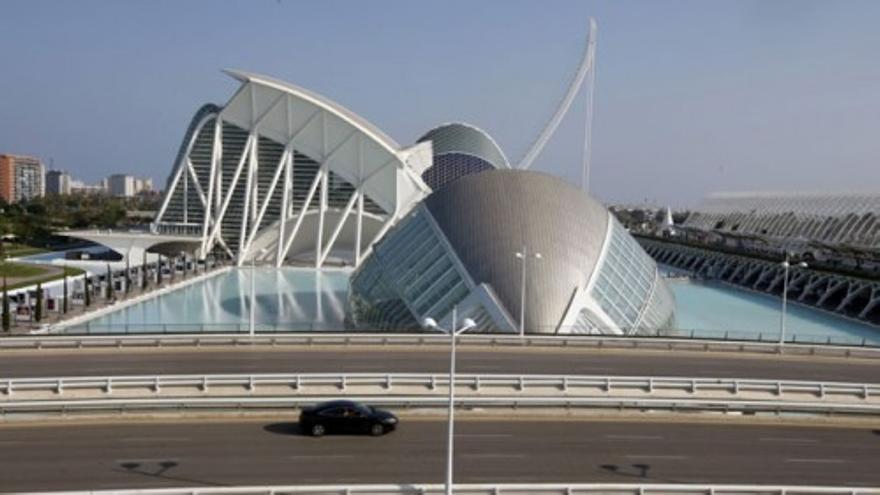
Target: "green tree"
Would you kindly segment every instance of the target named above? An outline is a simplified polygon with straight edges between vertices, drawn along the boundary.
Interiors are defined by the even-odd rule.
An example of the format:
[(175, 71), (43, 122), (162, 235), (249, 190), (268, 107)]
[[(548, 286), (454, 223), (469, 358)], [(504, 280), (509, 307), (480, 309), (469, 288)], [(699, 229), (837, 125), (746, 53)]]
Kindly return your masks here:
[(36, 290), (36, 306), (34, 316), (34, 320), (38, 323), (42, 320), (43, 314), (43, 291), (41, 283), (38, 283)]
[(9, 332), (11, 327), (11, 320), (9, 300), (7, 286), (7, 280), (5, 276), (3, 278), (3, 285), (2, 308), (2, 328), (4, 332)]

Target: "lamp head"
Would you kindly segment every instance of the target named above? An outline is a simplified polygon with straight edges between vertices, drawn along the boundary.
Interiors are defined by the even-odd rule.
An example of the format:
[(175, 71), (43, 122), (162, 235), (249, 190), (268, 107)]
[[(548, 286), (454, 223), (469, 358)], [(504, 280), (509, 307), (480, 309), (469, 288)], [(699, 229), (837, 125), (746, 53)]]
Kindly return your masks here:
[(808, 266), (809, 265), (805, 262), (801, 261), (802, 262), (799, 262), (797, 266), (801, 268), (807, 268)]
[(535, 253), (534, 257), (537, 259), (542, 259), (542, 254), (540, 253)]
[(428, 317), (423, 320), (423, 327), (427, 329), (437, 329), (438, 325), (435, 319)]
[(517, 252), (515, 253), (516, 257), (521, 259), (523, 258), (523, 254), (521, 252)]
[(790, 265), (788, 261), (786, 260), (781, 263), (781, 266), (784, 268), (789, 268)]
[(462, 323), (463, 323), (462, 327), (459, 329), (459, 333), (470, 329), (476, 327), (476, 324), (474, 320), (470, 318), (465, 318), (467, 319), (464, 319)]

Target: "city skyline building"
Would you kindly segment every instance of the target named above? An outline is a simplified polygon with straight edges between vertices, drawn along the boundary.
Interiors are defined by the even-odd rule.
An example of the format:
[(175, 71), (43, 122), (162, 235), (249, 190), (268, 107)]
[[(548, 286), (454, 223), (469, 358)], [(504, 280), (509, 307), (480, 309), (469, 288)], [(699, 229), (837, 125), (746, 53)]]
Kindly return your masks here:
[(66, 195), (71, 194), (71, 176), (66, 171), (58, 170), (50, 170), (46, 172), (46, 193), (49, 194)]
[(9, 203), (45, 196), (45, 167), (39, 159), (34, 157), (21, 155), (3, 154), (0, 158), (0, 196)]

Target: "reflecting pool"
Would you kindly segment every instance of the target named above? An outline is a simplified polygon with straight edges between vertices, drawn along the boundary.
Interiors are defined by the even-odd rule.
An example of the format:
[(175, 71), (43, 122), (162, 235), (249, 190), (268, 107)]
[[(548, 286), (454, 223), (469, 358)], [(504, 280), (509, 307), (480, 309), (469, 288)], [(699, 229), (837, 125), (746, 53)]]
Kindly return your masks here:
[[(256, 331), (337, 331), (343, 329), (350, 270), (316, 270), (301, 268), (258, 268), (235, 269), (129, 306), (77, 326), (66, 329), (65, 333), (228, 331), (247, 331), (249, 327), (252, 275), (256, 294), (255, 325)], [(713, 282), (696, 282), (684, 279), (670, 279), (669, 283), (676, 297), (678, 333), (685, 335), (771, 341), (778, 341), (780, 325), (780, 300), (772, 296), (750, 292)], [(880, 345), (880, 329), (807, 307), (791, 303), (788, 308), (786, 341), (853, 343), (865, 342)]]
[(117, 332), (179, 332), (196, 330), (217, 331), (247, 331), (250, 325), (252, 276), (256, 304), (254, 317), (256, 331), (301, 331), (342, 330), (350, 270), (329, 270), (319, 271), (297, 268), (258, 268), (235, 269), (129, 306), (92, 320), (85, 324), (67, 329), (64, 333), (79, 333), (85, 331), (94, 333)]

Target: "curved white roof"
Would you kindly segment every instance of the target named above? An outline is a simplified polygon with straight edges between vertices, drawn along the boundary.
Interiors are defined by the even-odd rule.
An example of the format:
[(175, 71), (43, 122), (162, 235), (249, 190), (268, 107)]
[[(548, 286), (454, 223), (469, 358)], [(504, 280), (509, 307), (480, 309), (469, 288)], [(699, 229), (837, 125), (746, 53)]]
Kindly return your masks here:
[(255, 73), (232, 69), (224, 69), (223, 72), (244, 83), (249, 82), (274, 88), (304, 99), (329, 111), (342, 118), (372, 137), (376, 141), (382, 143), (391, 151), (398, 151), (401, 147), (397, 142), (376, 126), (347, 108), (317, 93), (288, 82)]

